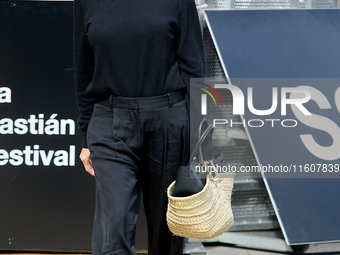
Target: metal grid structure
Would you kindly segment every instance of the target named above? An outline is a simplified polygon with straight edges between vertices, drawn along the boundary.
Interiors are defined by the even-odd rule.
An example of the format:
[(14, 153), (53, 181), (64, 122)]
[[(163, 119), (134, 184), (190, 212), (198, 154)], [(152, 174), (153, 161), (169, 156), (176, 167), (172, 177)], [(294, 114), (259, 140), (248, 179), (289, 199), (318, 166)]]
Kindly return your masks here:
[(210, 8), (236, 9), (281, 9), (302, 8), (321, 8), (325, 9), (330, 8), (340, 8), (340, 0), (205, 0), (205, 2), (208, 6)]
[[(235, 177), (235, 183), (233, 192), (232, 205), (235, 221), (233, 227), (228, 231), (245, 231), (252, 230), (275, 229), (280, 227), (276, 218), (274, 210), (264, 184), (260, 173), (237, 173)], [(257, 163), (244, 128), (242, 125), (232, 127), (225, 125), (220, 125), (215, 127), (213, 138), (215, 148), (215, 152), (223, 153), (224, 157), (224, 164), (235, 166), (238, 170), (242, 166), (256, 166)], [(204, 26), (203, 33), (206, 62), (206, 77), (217, 78), (225, 78), (222, 66), (220, 62), (212, 39), (208, 28)], [(217, 108), (213, 106), (213, 102), (208, 102), (208, 111), (207, 118), (209, 122), (216, 118), (232, 119), (235, 122), (241, 122), (241, 118), (232, 114), (232, 98), (231, 93), (227, 90), (218, 92), (224, 102), (223, 106)], [(214, 110), (209, 112), (209, 108)]]

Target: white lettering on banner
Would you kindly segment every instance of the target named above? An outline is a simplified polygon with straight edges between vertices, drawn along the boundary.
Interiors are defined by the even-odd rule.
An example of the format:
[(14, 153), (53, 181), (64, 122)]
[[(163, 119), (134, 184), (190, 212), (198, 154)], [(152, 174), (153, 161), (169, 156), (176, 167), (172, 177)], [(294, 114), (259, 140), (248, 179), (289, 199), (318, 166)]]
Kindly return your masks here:
[(0, 103), (11, 103), (11, 89), (7, 87), (0, 87)]
[(59, 114), (53, 113), (48, 120), (45, 121), (44, 114), (38, 114), (38, 118), (35, 114), (30, 115), (29, 119), (19, 118), (15, 120), (8, 118), (4, 118), (0, 119), (0, 135), (6, 135), (14, 134), (23, 135), (29, 133), (33, 135), (41, 135), (45, 134), (50, 135), (75, 135), (75, 121), (72, 119), (61, 119), (59, 120), (55, 117)]
[[(0, 135), (26, 135), (24, 134), (33, 135), (75, 135), (75, 121), (72, 119), (57, 119), (58, 113), (52, 113), (46, 121), (44, 113), (34, 114), (29, 115), (29, 118), (21, 118), (13, 119), (6, 117), (0, 118)], [(5, 149), (0, 149), (0, 166), (4, 166), (8, 164), (15, 166), (19, 166), (23, 165), (30, 166), (37, 166), (41, 165), (45, 166), (49, 166), (53, 165), (58, 167), (63, 166), (75, 166), (75, 145), (66, 145), (70, 148), (67, 150), (46, 150), (40, 149), (40, 145), (31, 146), (27, 145), (22, 150), (18, 149), (12, 149), (10, 152)], [(11, 103), (11, 89), (4, 87), (0, 87), (0, 103)]]
[[(326, 160), (336, 160), (340, 158), (340, 129), (338, 125), (332, 120), (326, 117), (320, 115), (314, 114), (308, 116), (301, 113), (301, 112), (296, 105), (291, 105), (291, 108), (296, 118), (306, 125), (313, 128), (327, 132), (331, 136), (333, 143), (329, 146), (323, 146), (317, 143), (313, 138), (312, 134), (301, 134), (300, 137), (305, 147), (314, 155), (319, 158)], [(300, 86), (301, 89), (310, 91), (312, 101), (315, 101), (320, 109), (332, 109), (331, 105), (326, 97), (322, 92), (315, 88), (308, 86)], [(340, 114), (340, 87), (336, 90), (334, 99), (337, 108)], [(297, 95), (295, 93), (291, 93), (289, 97), (294, 99)]]
[(4, 149), (0, 149), (0, 166), (3, 166), (9, 163), (14, 166), (19, 166), (23, 164), (27, 166), (39, 166), (41, 162), (45, 166), (49, 166), (52, 164), (58, 167), (63, 166), (75, 166), (75, 145), (70, 145), (68, 151), (64, 150), (60, 150), (54, 151), (55, 150), (50, 150), (46, 152), (45, 150), (40, 150), (39, 145), (33, 145), (33, 150), (31, 146), (25, 146), (24, 150), (15, 149), (8, 152)]

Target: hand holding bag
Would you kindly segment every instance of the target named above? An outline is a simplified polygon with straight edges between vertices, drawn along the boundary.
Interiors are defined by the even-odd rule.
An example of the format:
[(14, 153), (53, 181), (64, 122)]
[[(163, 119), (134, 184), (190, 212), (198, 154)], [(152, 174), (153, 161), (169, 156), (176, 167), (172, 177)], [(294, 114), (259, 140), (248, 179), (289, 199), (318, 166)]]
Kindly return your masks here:
[[(202, 143), (213, 127), (210, 125), (202, 134), (191, 155), (189, 164), (186, 166), (180, 166), (177, 180), (170, 185), (167, 190), (168, 199), (167, 222), (169, 228), (172, 233), (179, 236), (205, 239), (209, 239), (220, 235), (231, 227), (234, 221), (231, 206), (231, 196), (233, 185), (234, 173), (218, 173), (214, 170), (214, 176), (210, 173), (207, 175), (196, 172), (196, 166), (203, 167), (199, 161), (203, 161), (202, 156), (201, 147)], [(177, 182), (182, 182), (194, 186), (190, 188), (187, 184), (174, 196), (173, 192)], [(196, 156), (199, 151), (200, 156), (198, 160)], [(207, 121), (203, 119), (200, 126), (202, 128), (202, 123)]]

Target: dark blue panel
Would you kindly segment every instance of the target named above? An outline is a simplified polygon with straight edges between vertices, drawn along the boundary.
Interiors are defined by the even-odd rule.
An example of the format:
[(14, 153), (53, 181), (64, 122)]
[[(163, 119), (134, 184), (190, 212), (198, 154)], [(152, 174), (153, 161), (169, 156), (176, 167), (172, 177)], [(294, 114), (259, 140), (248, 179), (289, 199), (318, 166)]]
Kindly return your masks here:
[(339, 202), (340, 193), (339, 189), (340, 183), (340, 179), (324, 179), (267, 179), (271, 192), (278, 207), (279, 214), (287, 235), (291, 244), (295, 244), (318, 243), (322, 242), (335, 241), (339, 240), (339, 228), (340, 224), (339, 213)]
[(339, 48), (340, 36), (340, 10), (305, 10), (237, 11), (215, 11), (206, 11), (207, 16), (213, 30), (213, 34), (217, 42), (222, 57), (230, 77), (239, 78), (299, 77), (300, 78), (312, 77), (327, 78), (340, 76), (340, 71), (338, 67), (340, 59), (340, 52)]
[[(254, 87), (254, 105), (256, 109), (269, 109), (272, 103), (271, 92), (272, 87), (278, 87), (278, 109), (269, 116), (258, 116), (250, 112), (245, 101), (245, 112), (243, 116), (246, 121), (252, 119), (294, 119), (299, 124), (293, 128), (284, 128), (277, 121), (275, 127), (271, 127), (268, 122), (263, 127), (253, 128), (246, 125), (247, 130), (253, 144), (254, 151), (260, 164), (275, 166), (283, 165), (296, 167), (297, 173), (290, 175), (280, 175), (281, 178), (269, 178), (277, 175), (266, 174), (267, 187), (270, 194), (287, 241), (290, 244), (303, 244), (319, 242), (340, 241), (340, 199), (340, 174), (334, 172), (324, 179), (321, 172), (310, 175), (299, 174), (299, 166), (314, 164), (336, 165), (340, 163), (339, 140), (335, 139), (340, 136), (340, 96), (334, 97), (335, 93), (340, 91), (340, 10), (278, 10), (226, 11), (208, 10), (206, 13), (209, 26), (225, 68), (233, 84), (241, 89), (247, 100), (247, 87)], [(307, 124), (292, 111), (290, 106), (287, 107), (287, 113), (284, 117), (280, 111), (280, 88), (295, 86), (306, 85), (323, 93), (322, 97), (313, 95), (311, 100), (304, 105), (314, 116), (315, 122)], [(302, 135), (310, 134), (319, 150), (313, 153), (302, 141)], [(328, 159), (319, 153), (324, 148), (333, 148), (333, 156)], [(324, 109), (315, 103), (323, 98), (329, 103), (328, 109)], [(332, 130), (328, 129), (333, 122), (334, 126)]]

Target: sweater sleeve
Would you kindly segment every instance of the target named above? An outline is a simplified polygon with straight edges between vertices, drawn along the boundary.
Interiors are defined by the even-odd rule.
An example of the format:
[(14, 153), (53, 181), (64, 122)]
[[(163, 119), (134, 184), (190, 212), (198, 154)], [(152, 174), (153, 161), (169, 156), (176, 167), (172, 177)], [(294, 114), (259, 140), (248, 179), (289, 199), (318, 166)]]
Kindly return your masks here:
[[(187, 102), (189, 107), (190, 121), (190, 139), (191, 147), (194, 147), (198, 139), (198, 128), (202, 117), (200, 113), (200, 105), (198, 100), (190, 100), (190, 78), (202, 78), (205, 74), (205, 67), (203, 43), (200, 25), (196, 7), (194, 0), (178, 0), (179, 6), (179, 30), (177, 39), (178, 51), (177, 53), (178, 57), (179, 67), (181, 76), (186, 85), (187, 91)], [(202, 145), (204, 161), (212, 159), (212, 153), (213, 149), (212, 144), (212, 138), (210, 134)]]
[(87, 141), (86, 137), (88, 124), (92, 114), (95, 101), (95, 98), (91, 96), (85, 91), (92, 79), (94, 68), (94, 59), (93, 52), (89, 44), (86, 34), (87, 26), (85, 20), (85, 15), (83, 7), (81, 4), (80, 0), (74, 0), (73, 12), (74, 26), (74, 35), (73, 39), (74, 47), (74, 57), (75, 79), (76, 94), (78, 102), (78, 106), (80, 113), (78, 120), (78, 125), (83, 135), (82, 144), (84, 148), (87, 148)]

